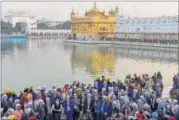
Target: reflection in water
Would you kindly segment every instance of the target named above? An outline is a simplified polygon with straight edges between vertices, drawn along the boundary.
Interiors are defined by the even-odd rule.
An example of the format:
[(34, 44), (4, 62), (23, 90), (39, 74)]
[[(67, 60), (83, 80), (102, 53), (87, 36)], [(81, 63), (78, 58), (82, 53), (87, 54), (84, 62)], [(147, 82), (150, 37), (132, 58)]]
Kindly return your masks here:
[[(127, 58), (144, 61), (145, 60), (153, 62), (157, 62), (172, 63), (177, 63), (178, 61), (178, 50), (176, 49), (157, 48), (147, 48), (134, 46), (132, 47), (122, 46), (118, 46), (100, 45), (87, 45), (73, 44), (75, 45), (69, 44), (64, 44), (65, 51), (66, 50), (70, 50), (68, 49), (75, 48), (72, 50), (75, 50), (80, 53), (81, 52), (86, 55), (86, 53), (84, 52), (95, 51), (93, 50), (97, 48), (99, 49), (103, 49), (103, 52), (102, 50), (98, 50), (99, 53), (104, 52), (104, 48), (106, 50), (111, 50), (114, 52), (110, 55), (113, 56), (114, 58), (114, 55), (116, 59), (118, 58), (122, 59)], [(78, 50), (74, 49), (77, 48), (78, 48)], [(82, 51), (81, 48), (84, 48)]]
[(1, 50), (2, 54), (1, 55), (3, 60), (8, 54), (8, 57), (14, 58), (12, 57), (17, 56), (17, 51), (24, 51), (28, 50), (28, 42), (24, 41), (19, 41), (15, 42), (17, 41), (13, 41), (11, 42), (5, 42), (1, 43)]
[(72, 59), (71, 57), (72, 63), (72, 68), (74, 71), (79, 68), (88, 68), (86, 69), (91, 75), (102, 74), (103, 72), (107, 72), (109, 74), (114, 74), (114, 69), (115, 59), (113, 49), (110, 48), (105, 50), (103, 49), (95, 49), (90, 51), (86, 51), (84, 47), (84, 50), (78, 50), (74, 45), (72, 52)]
[[(28, 84), (41, 85), (41, 84), (49, 86), (55, 84), (60, 84), (71, 83), (75, 79), (83, 80), (87, 83), (91, 83), (92, 78), (98, 75), (102, 75), (102, 74), (116, 78), (117, 77), (124, 78), (126, 74), (130, 73), (133, 74), (134, 72), (138, 74), (146, 73), (153, 74), (154, 72), (161, 71), (165, 79), (164, 82), (165, 86), (171, 85), (172, 81), (171, 79), (178, 70), (178, 64), (177, 66), (178, 59), (177, 57), (178, 51), (174, 49), (165, 49), (137, 47), (133, 46), (127, 47), (128, 46), (110, 45), (90, 45), (78, 44), (62, 43), (58, 40), (36, 40), (32, 41), (26, 41), (7, 43), (3, 43), (1, 48), (2, 52), (2, 80), (3, 88), (7, 87), (11, 87), (18, 90), (19, 88)], [(14, 84), (10, 84), (12, 81), (13, 77)]]
[(91, 76), (101, 75), (102, 74), (107, 75), (114, 78), (119, 77), (124, 78), (126, 74), (131, 74), (135, 73), (140, 74), (147, 73), (152, 74), (155, 72), (161, 71), (164, 75), (165, 79), (164, 83), (166, 87), (167, 86), (171, 85), (171, 80), (173, 76), (178, 70), (177, 61), (178, 63), (178, 56), (177, 58), (178, 51), (175, 49), (165, 49), (153, 48), (153, 49), (138, 47), (130, 47), (105, 45), (95, 45), (73, 44), (68, 44), (64, 43), (64, 46), (63, 44), (65, 50), (71, 50), (72, 52), (71, 58), (72, 64), (72, 70), (75, 74), (79, 72), (80, 70), (84, 70), (88, 72)]

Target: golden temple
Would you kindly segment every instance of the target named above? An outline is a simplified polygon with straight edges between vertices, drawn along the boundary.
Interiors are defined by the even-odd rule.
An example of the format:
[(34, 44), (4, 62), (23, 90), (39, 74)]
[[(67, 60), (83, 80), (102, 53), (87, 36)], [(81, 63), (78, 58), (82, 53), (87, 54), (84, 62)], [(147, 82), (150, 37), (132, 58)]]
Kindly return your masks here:
[(72, 9), (71, 16), (71, 31), (73, 35), (73, 36), (77, 36), (79, 34), (84, 35), (91, 35), (89, 36), (95, 35), (99, 35), (104, 37), (105, 36), (114, 33), (115, 25), (116, 21), (115, 20), (115, 16), (118, 11), (118, 7), (116, 7), (114, 11), (114, 9), (109, 10), (108, 15), (105, 14), (105, 11), (102, 11), (96, 7), (96, 3), (94, 3), (94, 5), (91, 10), (86, 11), (84, 15), (85, 16), (79, 16), (77, 11), (77, 13), (74, 12), (74, 9)]

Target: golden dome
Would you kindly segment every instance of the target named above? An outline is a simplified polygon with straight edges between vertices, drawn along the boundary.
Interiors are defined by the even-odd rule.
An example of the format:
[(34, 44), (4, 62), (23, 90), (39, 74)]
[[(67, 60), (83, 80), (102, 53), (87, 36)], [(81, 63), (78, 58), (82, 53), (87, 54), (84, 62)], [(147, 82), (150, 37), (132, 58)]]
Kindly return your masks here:
[(103, 12), (99, 9), (96, 7), (96, 3), (95, 1), (94, 5), (91, 10), (87, 11), (87, 9), (85, 13), (86, 17), (88, 15), (92, 16), (95, 15), (104, 15), (104, 12)]

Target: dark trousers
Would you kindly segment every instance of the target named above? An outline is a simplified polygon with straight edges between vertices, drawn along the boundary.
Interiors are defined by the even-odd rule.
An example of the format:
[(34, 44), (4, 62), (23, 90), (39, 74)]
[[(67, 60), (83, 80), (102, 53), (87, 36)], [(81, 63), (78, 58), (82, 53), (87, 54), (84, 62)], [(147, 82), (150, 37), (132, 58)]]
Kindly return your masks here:
[(55, 112), (51, 115), (53, 116), (53, 120), (60, 120), (61, 118), (61, 113), (59, 112), (60, 113)]
[(78, 111), (74, 111), (73, 114), (73, 120), (78, 120), (79, 116), (79, 112)]
[(52, 120), (52, 114), (48, 113), (47, 112), (45, 119), (46, 120)]
[(97, 120), (101, 120), (102, 118), (101, 113), (99, 112), (95, 112), (94, 114), (94, 118)]

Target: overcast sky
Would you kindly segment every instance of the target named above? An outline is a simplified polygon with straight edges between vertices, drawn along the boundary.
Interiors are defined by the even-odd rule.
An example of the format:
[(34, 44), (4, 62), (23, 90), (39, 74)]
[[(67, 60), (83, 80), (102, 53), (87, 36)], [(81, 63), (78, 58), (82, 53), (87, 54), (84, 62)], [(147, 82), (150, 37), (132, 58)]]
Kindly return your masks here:
[[(55, 20), (70, 20), (70, 13), (72, 9), (73, 6), (76, 11), (78, 10), (80, 15), (84, 13), (86, 8), (88, 9), (92, 8), (92, 7), (94, 3), (92, 2), (3, 2), (2, 5), (2, 11), (3, 15), (9, 10), (27, 10), (31, 12), (35, 17), (39, 18), (43, 17), (48, 18)], [(101, 9), (106, 11), (110, 9), (111, 8), (115, 8), (117, 4), (120, 7), (118, 8), (122, 8), (122, 12), (131, 16), (148, 17), (153, 17), (165, 15), (178, 15), (178, 3), (176, 2), (97, 2), (97, 7)], [(135, 9), (136, 7), (136, 11)]]

